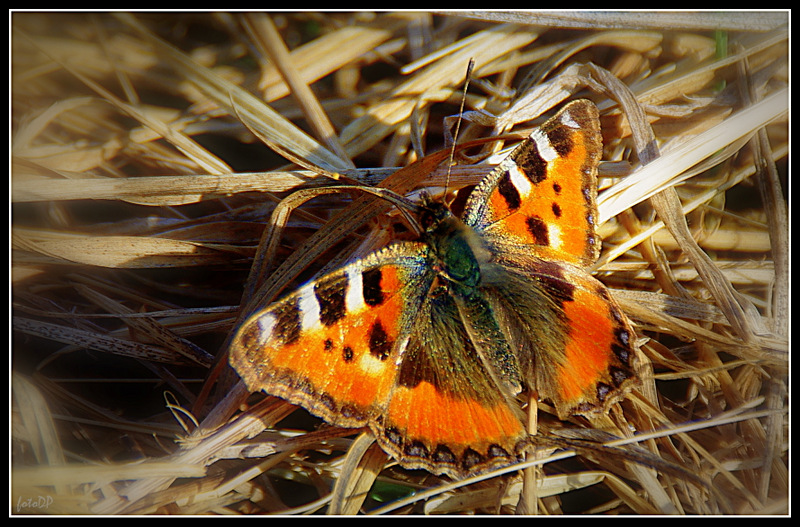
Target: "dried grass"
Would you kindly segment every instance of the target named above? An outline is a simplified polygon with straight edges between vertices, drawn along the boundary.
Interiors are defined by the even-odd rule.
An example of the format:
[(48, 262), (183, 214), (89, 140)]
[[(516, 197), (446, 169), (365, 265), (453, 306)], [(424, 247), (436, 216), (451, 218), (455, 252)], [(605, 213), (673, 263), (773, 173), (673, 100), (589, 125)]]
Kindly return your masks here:
[[(686, 13), (401, 13), (157, 14), (17, 13), (12, 13), (11, 182), (12, 301), (11, 444), (12, 514), (352, 514), (356, 513), (439, 514), (539, 512), (549, 514), (788, 514), (788, 221), (786, 187), (788, 148), (788, 18), (786, 12)], [(580, 92), (596, 101), (603, 117), (605, 150), (600, 201), (604, 252), (595, 269), (632, 319), (654, 375), (603, 422), (560, 421), (540, 412), (538, 453), (527, 463), (540, 467), (534, 487), (514, 469), (457, 483), (392, 465), (368, 435), (323, 426), (282, 401), (245, 393), (224, 361), (228, 336), (245, 313), (314, 273), (388, 242), (391, 206), (372, 195), (318, 192), (314, 188), (353, 182), (407, 193), (421, 187), (441, 191), (446, 153), (427, 157), (449, 135), (438, 124), (458, 112), (462, 77), (470, 57), (477, 63), (461, 136), (463, 140), (511, 131)], [(450, 174), (451, 189), (475, 183), (486, 168), (461, 165)], [(301, 165), (301, 169), (275, 157), (267, 146)], [(497, 140), (485, 152), (504, 155)]]

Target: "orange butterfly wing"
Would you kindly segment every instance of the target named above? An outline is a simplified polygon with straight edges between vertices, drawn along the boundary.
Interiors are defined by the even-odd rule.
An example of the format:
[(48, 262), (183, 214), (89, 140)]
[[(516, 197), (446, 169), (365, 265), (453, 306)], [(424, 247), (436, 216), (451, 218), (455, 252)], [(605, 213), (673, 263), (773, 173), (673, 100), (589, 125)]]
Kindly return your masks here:
[(261, 390), (300, 405), (331, 424), (347, 427), (370, 426), (384, 449), (406, 466), (459, 476), (512, 462), (519, 457), (526, 434), (518, 412), (511, 404), (464, 335), (448, 338), (459, 321), (448, 295), (430, 293), (434, 276), (426, 243), (404, 242), (387, 247), (304, 286), (246, 320), (231, 343), (229, 360), (251, 391)]
[(309, 283), (265, 309), (254, 314), (239, 328), (230, 348), (230, 362), (252, 391), (262, 390), (302, 406), (331, 423), (346, 427), (361, 427), (381, 414), (394, 386), (398, 360), (411, 323), (410, 315), (418, 310), (431, 279), (422, 266), (426, 258), (424, 244), (405, 244), (401, 256), (389, 247)]
[(507, 255), (499, 262), (504, 272), (497, 281), (487, 284), (484, 291), (519, 363), (522, 377), (540, 398), (551, 401), (561, 419), (577, 414), (589, 414), (606, 411), (610, 405), (619, 400), (636, 381), (637, 352), (634, 346), (635, 335), (628, 321), (603, 284), (582, 269), (563, 262), (542, 260), (532, 255)]
[(537, 129), (480, 183), (469, 197), (464, 214), (464, 221), (485, 237), (496, 254), (510, 247), (534, 248), (541, 257), (585, 265), (593, 263), (599, 255), (600, 240), (596, 233), (597, 208), (596, 203), (597, 186), (596, 179), (597, 167), (602, 155), (602, 140), (597, 108), (588, 100), (578, 100), (567, 105), (560, 112)]
[[(629, 323), (605, 287), (581, 267), (597, 261), (601, 243), (596, 231), (597, 167), (602, 155), (602, 139), (597, 108), (586, 99), (570, 103), (538, 129), (476, 187), (465, 206), (464, 221), (485, 239), (495, 262), (512, 271), (491, 286), (486, 294), (492, 296), (496, 313), (516, 310), (505, 330), (512, 340), (518, 326), (525, 327), (513, 346), (525, 371), (523, 376), (542, 398), (552, 401), (560, 417), (605, 410), (636, 382), (636, 363), (635, 336)], [(532, 290), (537, 298), (515, 297), (515, 290)]]

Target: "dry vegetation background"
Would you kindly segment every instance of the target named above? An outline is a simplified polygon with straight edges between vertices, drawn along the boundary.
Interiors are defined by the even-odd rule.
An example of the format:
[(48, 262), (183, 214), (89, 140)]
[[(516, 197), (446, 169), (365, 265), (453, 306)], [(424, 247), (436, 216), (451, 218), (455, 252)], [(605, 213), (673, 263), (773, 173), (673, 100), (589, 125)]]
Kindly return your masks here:
[[(22, 13), (11, 13), (11, 277), (13, 318), (11, 344), (11, 514), (463, 513), (784, 514), (789, 510), (788, 317), (788, 13), (532, 13), (321, 13)], [(571, 97), (589, 96), (602, 111), (605, 147), (600, 200), (604, 252), (594, 271), (610, 287), (633, 322), (652, 371), (601, 429), (580, 418), (560, 423), (541, 406), (539, 470), (453, 484), (425, 472), (402, 470), (355, 432), (331, 429), (279, 400), (244, 393), (225, 361), (227, 339), (244, 312), (325, 269), (384, 244), (392, 237), (393, 211), (379, 200), (339, 192), (301, 201), (292, 191), (330, 186), (331, 178), (406, 191), (441, 188), (444, 171), (425, 165), (392, 178), (393, 172), (447, 145), (444, 117), (458, 114), (467, 60), (476, 59), (458, 142), (523, 130)], [(474, 184), (487, 169), (474, 163), (504, 146), (497, 140), (452, 170), (451, 190)]]

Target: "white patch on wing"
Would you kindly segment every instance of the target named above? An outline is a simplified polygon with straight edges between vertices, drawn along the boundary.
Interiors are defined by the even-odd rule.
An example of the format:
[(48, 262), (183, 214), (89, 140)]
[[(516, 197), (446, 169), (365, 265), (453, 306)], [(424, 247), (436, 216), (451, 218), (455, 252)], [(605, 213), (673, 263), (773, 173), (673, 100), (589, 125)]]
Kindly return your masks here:
[(268, 312), (257, 317), (256, 321), (259, 331), (258, 335), (259, 341), (262, 345), (268, 341), (271, 337), (276, 321), (275, 315), (270, 312)]
[(347, 273), (348, 286), (345, 301), (346, 309), (348, 314), (359, 312), (365, 307), (363, 295), (363, 287), (362, 270), (356, 267), (351, 267), (347, 269), (346, 275)]
[(571, 112), (567, 111), (561, 115), (561, 121), (564, 125), (574, 129), (581, 129), (580, 125), (572, 118)]
[(552, 146), (549, 138), (539, 129), (535, 129), (530, 135), (531, 139), (536, 143), (539, 154), (546, 162), (550, 162), (558, 157), (558, 154)]
[(359, 359), (358, 366), (361, 371), (368, 375), (381, 375), (387, 369), (387, 361), (383, 361), (369, 353), (363, 353)]
[(561, 249), (563, 246), (563, 241), (562, 237), (563, 235), (561, 227), (557, 224), (553, 223), (548, 223), (548, 235), (550, 243), (551, 248), (556, 249)]
[(298, 292), (299, 294), (299, 300), (298, 304), (301, 312), (301, 326), (303, 330), (315, 327), (320, 324), (320, 308), (319, 303), (314, 292), (314, 283), (309, 283), (301, 288)]
[(521, 197), (525, 197), (529, 195), (532, 189), (530, 181), (524, 172), (519, 167), (515, 162), (508, 170), (511, 181), (518, 191)]

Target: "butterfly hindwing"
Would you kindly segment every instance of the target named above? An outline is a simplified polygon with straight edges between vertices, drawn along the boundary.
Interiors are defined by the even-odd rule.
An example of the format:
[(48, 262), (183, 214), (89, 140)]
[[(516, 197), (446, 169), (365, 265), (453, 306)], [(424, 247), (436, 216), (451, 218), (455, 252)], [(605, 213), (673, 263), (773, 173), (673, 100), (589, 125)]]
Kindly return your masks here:
[(578, 100), (567, 105), (556, 115), (538, 128), (480, 183), (469, 197), (464, 214), (464, 222), (484, 236), (494, 252), (503, 251), (502, 245), (528, 247), (545, 257), (586, 265), (595, 261), (599, 254), (600, 242), (596, 232), (596, 172), (602, 153), (602, 140), (597, 108), (588, 100)]
[(633, 332), (628, 321), (603, 284), (581, 268), (562, 262), (544, 260), (532, 255), (523, 256), (516, 254), (506, 256), (500, 265), (502, 278), (486, 285), (486, 295), (511, 347), (517, 355), (518, 362), (530, 389), (535, 390), (540, 398), (552, 402), (559, 417), (563, 419), (575, 414), (589, 414), (605, 411), (635, 381), (636, 361)]
[(537, 280), (547, 279), (562, 291), (562, 304), (569, 329), (562, 361), (550, 365), (548, 353), (540, 354), (537, 358), (536, 382), (541, 393), (553, 401), (560, 418), (564, 419), (571, 414), (588, 414), (607, 411), (611, 404), (618, 401), (636, 381), (637, 357), (635, 346), (635, 335), (627, 319), (604, 285), (582, 269), (566, 265), (546, 267), (533, 273)]
[(512, 395), (497, 380), (496, 364), (483, 359), (468, 334), (455, 298), (441, 287), (427, 298), (400, 364), (398, 381), (389, 403), (380, 431), (385, 435), (384, 447), (406, 466), (459, 476), (509, 464), (518, 459), (525, 445), (526, 434), (519, 410), (510, 400)]

